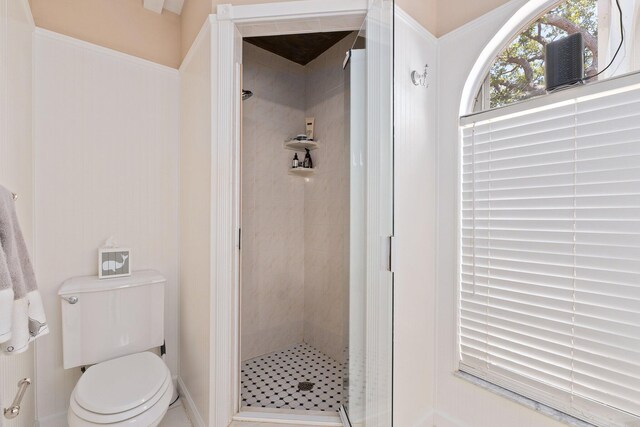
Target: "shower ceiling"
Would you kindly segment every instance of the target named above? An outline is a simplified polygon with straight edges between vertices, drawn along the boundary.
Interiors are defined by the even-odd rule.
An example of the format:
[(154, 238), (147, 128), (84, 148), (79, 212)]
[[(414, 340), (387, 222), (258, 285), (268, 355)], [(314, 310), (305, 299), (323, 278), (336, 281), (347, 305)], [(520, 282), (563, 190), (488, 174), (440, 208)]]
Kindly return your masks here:
[(302, 65), (306, 65), (345, 37), (351, 33), (351, 31), (344, 31), (340, 32), (330, 32), (299, 34), (282, 35), (244, 38), (245, 41), (275, 54)]

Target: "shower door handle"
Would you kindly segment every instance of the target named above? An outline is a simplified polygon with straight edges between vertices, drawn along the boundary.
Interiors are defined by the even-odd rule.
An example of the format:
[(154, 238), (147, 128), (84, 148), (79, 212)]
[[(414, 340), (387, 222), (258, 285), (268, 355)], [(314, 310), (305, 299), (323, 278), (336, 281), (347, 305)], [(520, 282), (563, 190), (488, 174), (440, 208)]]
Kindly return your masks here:
[(386, 252), (383, 254), (385, 258), (385, 264), (386, 270), (392, 273), (396, 271), (396, 247), (397, 245), (395, 236), (387, 236), (387, 242), (385, 246), (383, 243), (383, 247), (385, 247)]

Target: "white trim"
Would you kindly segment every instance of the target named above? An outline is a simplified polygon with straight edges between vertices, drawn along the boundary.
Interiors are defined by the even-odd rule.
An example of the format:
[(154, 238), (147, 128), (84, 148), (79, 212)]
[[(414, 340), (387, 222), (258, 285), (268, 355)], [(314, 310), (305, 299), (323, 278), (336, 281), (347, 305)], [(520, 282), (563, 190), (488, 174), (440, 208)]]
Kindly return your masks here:
[(191, 396), (188, 390), (181, 377), (177, 377), (178, 391), (180, 395), (181, 400), (189, 418), (194, 425), (194, 427), (206, 427), (206, 425), (201, 417)]
[(143, 0), (143, 7), (148, 10), (149, 10), (158, 14), (161, 14), (164, 8), (164, 6), (165, 0)]
[(237, 24), (251, 22), (275, 22), (295, 19), (332, 17), (345, 16), (366, 13), (367, 7), (367, 0), (304, 0), (302, 1), (294, 1), (248, 5), (230, 6), (232, 5), (218, 5), (218, 14), (221, 19), (227, 19), (232, 21)]
[(234, 193), (235, 169), (233, 159), (233, 153), (239, 141), (234, 141), (234, 112), (241, 97), (234, 92), (234, 85), (228, 83), (234, 81), (235, 67), (234, 58), (235, 42), (235, 25), (230, 21), (219, 20), (212, 27), (212, 80), (213, 84), (212, 105), (212, 127), (215, 133), (211, 154), (212, 174), (212, 187), (211, 210), (212, 215), (211, 266), (212, 289), (211, 296), (211, 312), (213, 316), (212, 336), (210, 341), (211, 365), (211, 384), (214, 390), (210, 395), (210, 409), (209, 422), (215, 426), (227, 426), (231, 420), (239, 398), (233, 393), (234, 387), (232, 370), (237, 368), (238, 350), (235, 338), (237, 334), (233, 326), (238, 315), (234, 299), (236, 284), (234, 270), (234, 260), (236, 253), (234, 249), (236, 226), (234, 222), (236, 207)]
[(479, 90), (492, 64), (500, 52), (505, 48), (508, 43), (537, 17), (553, 6), (561, 2), (561, 0), (529, 0), (508, 19), (506, 23), (502, 25), (497, 33), (487, 44), (472, 67), (462, 93), (459, 116), (472, 112), (475, 97)]
[(47, 38), (71, 44), (80, 48), (92, 51), (101, 54), (106, 55), (129, 62), (136, 65), (153, 68), (159, 71), (168, 73), (178, 77), (178, 71), (177, 69), (166, 66), (144, 59), (118, 51), (97, 45), (65, 35), (38, 27), (35, 27), (35, 35), (38, 37)]
[(406, 24), (419, 35), (425, 38), (429, 41), (434, 43), (438, 43), (438, 38), (411, 16), (401, 8), (397, 5), (395, 5), (395, 18), (405, 23)]
[(228, 82), (234, 81), (238, 51), (242, 44), (237, 42), (237, 35), (241, 33), (239, 24), (248, 25), (252, 23), (275, 24), (299, 18), (313, 19), (330, 18), (337, 23), (327, 20), (324, 24), (327, 31), (331, 30), (331, 25), (343, 29), (337, 17), (365, 16), (367, 11), (367, 0), (306, 0), (292, 2), (237, 6), (222, 4), (218, 6), (217, 14), (208, 16), (211, 26), (211, 77), (214, 84), (212, 88), (212, 129), (216, 130), (212, 143), (211, 212), (211, 293), (210, 308), (212, 325), (210, 340), (210, 425), (217, 427), (226, 427), (240, 409), (237, 379), (232, 373), (239, 370), (239, 352), (238, 331), (239, 305), (236, 299), (239, 283), (235, 269), (238, 264), (238, 253), (235, 249), (239, 204), (238, 172), (234, 162), (234, 153), (240, 152), (240, 143), (235, 126), (234, 112), (239, 111), (240, 98)]
[(359, 30), (366, 15), (367, 9), (367, 0), (331, 0), (327, 1), (319, 0), (305, 0), (253, 5), (235, 6), (223, 4), (217, 6), (217, 18), (221, 21), (232, 21), (237, 27), (242, 35), (247, 37), (332, 31), (347, 31)]
[(19, 0), (21, 3), (23, 7), (28, 22), (32, 28), (35, 28), (35, 23), (29, 2), (29, 0)]
[(595, 427), (593, 424), (579, 419), (546, 405), (507, 389), (462, 371), (457, 371), (453, 374), (460, 379), (466, 381), (492, 393), (510, 400), (527, 408), (535, 411), (552, 418), (557, 421), (572, 427)]
[(67, 411), (59, 413), (40, 418), (35, 421), (35, 425), (39, 427), (67, 427)]
[(552, 93), (510, 104), (506, 106), (467, 115), (460, 118), (460, 125), (462, 128), (488, 121), (495, 121), (530, 113), (544, 109), (556, 108), (560, 104), (577, 100), (578, 102), (604, 96), (612, 92), (624, 92), (630, 90), (637, 89), (640, 85), (640, 72), (635, 72), (584, 85), (576, 86)]
[(165, 0), (143, 0), (143, 8), (144, 8), (158, 14), (161, 14), (164, 8), (164, 6)]
[[(234, 139), (236, 143), (233, 148), (234, 180), (233, 192), (234, 196), (234, 203), (237, 208), (234, 213), (234, 222), (233, 237), (234, 249), (233, 280), (236, 285), (233, 290), (233, 296), (234, 304), (233, 309), (236, 314), (233, 319), (234, 343), (236, 354), (234, 361), (231, 382), (232, 380), (233, 413), (240, 412), (241, 404), (241, 356), (242, 352), (241, 341), (241, 259), (240, 247), (241, 243), (240, 230), (242, 226), (242, 197), (241, 193), (242, 175), (242, 111), (242, 103), (241, 98), (236, 103), (234, 113)], [(243, 60), (242, 56), (243, 42), (242, 36), (236, 27), (234, 34), (234, 93), (241, 94), (243, 87)]]
[(467, 33), (474, 32), (479, 27), (483, 27), (487, 25), (496, 26), (494, 21), (498, 15), (502, 15), (504, 11), (509, 11), (514, 8), (514, 5), (524, 5), (530, 0), (511, 0), (495, 8), (483, 15), (469, 22), (450, 31), (443, 35), (438, 37), (438, 41), (445, 41), (451, 38), (458, 39)]
[(336, 415), (327, 415), (309, 414), (295, 413), (291, 411), (287, 412), (265, 411), (250, 411), (242, 410), (232, 417), (234, 421), (263, 423), (290, 424), (298, 426), (302, 424), (306, 426), (315, 426), (344, 427), (341, 419)]

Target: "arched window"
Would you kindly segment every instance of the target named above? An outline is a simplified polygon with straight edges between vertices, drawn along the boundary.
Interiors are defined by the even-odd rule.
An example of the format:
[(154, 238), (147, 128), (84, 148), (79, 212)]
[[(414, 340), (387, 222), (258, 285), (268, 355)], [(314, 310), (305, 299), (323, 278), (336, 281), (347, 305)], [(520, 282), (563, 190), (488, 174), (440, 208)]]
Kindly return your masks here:
[[(558, 2), (519, 32), (507, 46), (501, 50), (493, 62), (475, 99), (473, 111), (482, 111), (511, 104), (515, 102), (545, 94), (544, 52), (546, 44), (575, 33), (582, 33), (585, 46), (585, 78), (593, 77), (610, 62), (620, 41), (619, 16), (616, 7), (612, 7), (613, 0), (567, 0)], [(616, 59), (617, 65), (599, 79), (636, 70), (640, 67), (640, 61), (635, 60), (638, 44), (634, 33), (637, 26), (633, 17), (637, 12), (639, 0), (619, 0), (623, 13), (627, 36), (626, 44)]]
[[(518, 396), (531, 399), (530, 405), (562, 418), (571, 416), (599, 427), (640, 426), (640, 315), (637, 308), (640, 295), (640, 75), (637, 57), (639, 0), (531, 0), (515, 13), (486, 45), (467, 78), (460, 104), (458, 223), (459, 272), (458, 327), (459, 371)], [(544, 46), (548, 42), (575, 32), (584, 33), (586, 51), (586, 83), (546, 94), (544, 78)]]

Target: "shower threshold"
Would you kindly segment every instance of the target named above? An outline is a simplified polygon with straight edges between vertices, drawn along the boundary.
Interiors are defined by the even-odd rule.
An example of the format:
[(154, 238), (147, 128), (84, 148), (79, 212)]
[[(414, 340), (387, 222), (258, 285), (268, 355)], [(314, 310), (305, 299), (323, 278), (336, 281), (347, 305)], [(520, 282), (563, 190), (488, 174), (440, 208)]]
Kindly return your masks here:
[(309, 426), (323, 426), (342, 427), (343, 424), (338, 413), (323, 411), (297, 410), (293, 409), (262, 408), (261, 407), (242, 407), (239, 413), (232, 418), (236, 421), (254, 422), (265, 423), (290, 424)]

